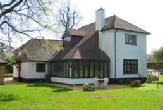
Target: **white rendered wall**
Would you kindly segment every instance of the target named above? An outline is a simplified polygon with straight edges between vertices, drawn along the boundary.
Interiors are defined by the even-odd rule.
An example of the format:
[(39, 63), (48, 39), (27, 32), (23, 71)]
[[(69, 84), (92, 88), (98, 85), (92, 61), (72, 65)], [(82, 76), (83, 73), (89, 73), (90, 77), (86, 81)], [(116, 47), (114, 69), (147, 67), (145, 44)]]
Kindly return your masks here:
[(28, 76), (28, 62), (23, 62), (25, 63), (21, 63), (21, 67), (20, 76), (22, 78), (27, 78)]
[[(124, 78), (139, 77), (139, 75), (140, 74), (142, 77), (144, 76), (145, 78), (146, 70), (146, 36), (145, 34), (132, 32), (122, 31), (118, 30), (116, 33), (116, 78)], [(115, 44), (114, 45), (115, 41), (115, 30), (105, 30), (107, 31), (100, 32), (99, 35), (99, 45), (100, 49), (104, 51), (110, 58), (111, 59), (110, 72), (110, 78), (115, 78), (115, 52), (114, 48)], [(139, 74), (130, 74), (130, 75), (123, 74), (123, 59), (138, 59), (138, 71)], [(125, 44), (125, 34), (137, 35), (137, 44), (136, 46), (134, 45)]]
[(18, 70), (16, 66), (14, 64), (13, 66), (13, 77), (18, 77)]
[[(45, 78), (45, 74), (47, 73), (47, 64), (44, 62), (28, 62), (28, 77), (25, 77), (30, 79), (33, 78)], [(45, 72), (37, 72), (36, 69), (36, 64), (38, 63), (45, 63)]]
[[(27, 79), (38, 78), (45, 78), (45, 74), (47, 73), (47, 64), (44, 62), (23, 62), (25, 63), (21, 63), (21, 66), (20, 77)], [(36, 72), (36, 64), (39, 63), (45, 63), (45, 72)], [(14, 64), (13, 69), (13, 77), (18, 77), (18, 70)]]
[[(25, 78), (28, 76), (28, 62), (23, 62), (25, 63), (21, 63), (20, 77)], [(13, 69), (13, 77), (18, 77), (18, 72), (19, 70), (14, 64)]]
[(115, 49), (114, 51), (114, 30), (105, 30), (107, 31), (100, 32), (99, 35), (99, 46), (101, 50), (105, 52), (110, 59), (111, 60), (110, 63), (110, 68), (109, 66), (110, 70), (110, 78), (114, 78), (114, 55), (115, 57), (114, 53)]
[[(139, 74), (144, 77), (145, 77), (146, 73), (147, 64), (146, 63), (146, 35), (141, 33), (129, 32), (121, 31), (117, 31), (116, 36), (117, 37), (116, 42), (116, 48), (117, 46), (116, 53), (116, 73), (117, 73), (116, 77), (119, 78), (135, 77), (139, 77)], [(134, 74), (126, 75), (128, 74), (123, 74), (123, 59), (138, 59), (138, 74)], [(127, 34), (136, 35), (137, 37), (137, 45), (135, 45), (125, 44), (125, 34)]]
[(95, 13), (95, 20), (96, 18), (95, 25), (95, 30), (100, 30), (104, 27), (105, 23), (105, 10), (101, 8), (102, 9), (98, 9)]
[(63, 78), (55, 77), (51, 77), (51, 82), (55, 82), (67, 84), (81, 84), (86, 83), (93, 84), (94, 83), (94, 79), (92, 78)]

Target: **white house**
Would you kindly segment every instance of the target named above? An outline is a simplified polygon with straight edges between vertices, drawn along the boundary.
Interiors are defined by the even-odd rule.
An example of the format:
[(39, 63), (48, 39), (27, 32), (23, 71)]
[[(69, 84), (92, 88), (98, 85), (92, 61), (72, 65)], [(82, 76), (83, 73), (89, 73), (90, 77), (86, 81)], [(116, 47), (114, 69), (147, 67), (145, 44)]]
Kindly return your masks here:
[[(43, 58), (42, 57), (36, 58), (37, 60), (29, 59), (29, 55), (24, 52), (24, 56), (26, 56), (24, 63), (22, 59), (17, 61), (22, 65), (19, 77), (20, 76), (28, 80), (44, 79), (44, 78), (50, 81), (55, 82), (70, 84), (81, 84), (84, 82), (93, 83), (93, 77), (109, 77), (109, 83), (116, 83), (120, 80), (131, 79), (140, 79), (143, 83), (146, 78), (146, 36), (150, 33), (122, 19), (114, 15), (105, 19), (105, 9), (100, 9), (96, 11), (96, 20), (95, 22), (82, 27), (77, 30), (73, 29), (67, 29), (63, 36), (63, 40), (57, 42), (53, 40), (53, 43), (58, 44), (65, 49), (61, 51), (57, 51), (51, 50), (51, 54)], [(42, 64), (41, 68), (45, 68), (45, 72), (37, 72), (37, 65)], [(18, 69), (14, 68), (14, 74), (15, 80), (18, 76)], [(29, 52), (32, 56), (34, 51), (38, 49), (36, 49), (32, 47), (32, 52)], [(38, 41), (34, 40), (33, 39), (33, 43)], [(27, 43), (23, 48), (26, 48)]]

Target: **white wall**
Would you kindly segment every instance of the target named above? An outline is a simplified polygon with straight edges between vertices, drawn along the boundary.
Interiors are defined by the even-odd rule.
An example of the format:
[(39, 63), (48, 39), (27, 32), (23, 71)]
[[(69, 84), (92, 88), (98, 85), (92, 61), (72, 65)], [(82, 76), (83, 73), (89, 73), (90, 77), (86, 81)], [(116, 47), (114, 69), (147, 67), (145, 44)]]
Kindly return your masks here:
[(81, 84), (86, 83), (93, 84), (94, 83), (94, 79), (92, 78), (63, 78), (55, 77), (51, 77), (51, 81), (54, 82), (62, 83), (67, 84)]
[(28, 62), (23, 62), (25, 63), (21, 63), (21, 66), (20, 77), (25, 78), (29, 77), (28, 76)]
[[(146, 35), (141, 33), (130, 32), (124, 31), (117, 31), (116, 38), (117, 36), (116, 41), (116, 48), (117, 46), (116, 53), (116, 68), (117, 78), (121, 78), (134, 77), (139, 77), (139, 75), (140, 73), (140, 75), (145, 77), (146, 71)], [(138, 59), (138, 72), (139, 74), (133, 74), (129, 75), (123, 74), (123, 59)], [(136, 35), (137, 37), (137, 45), (135, 45), (125, 44), (125, 34), (127, 34)]]
[[(23, 78), (26, 78), (28, 74), (28, 63), (26, 62), (22, 63), (21, 64), (20, 76)], [(19, 70), (14, 64), (13, 69), (13, 77), (18, 77), (18, 72)]]
[[(145, 34), (132, 32), (122, 31), (118, 30), (116, 33), (116, 78), (124, 78), (139, 77), (139, 75), (138, 74), (130, 75), (123, 74), (123, 59), (138, 59), (138, 72), (141, 76), (145, 76), (146, 72), (146, 36)], [(110, 78), (114, 78), (115, 76), (115, 56), (114, 43), (115, 38), (114, 36), (115, 30), (111, 29), (113, 30), (109, 30), (101, 32), (100, 31), (99, 38), (99, 45), (100, 49), (102, 49), (111, 59), (111, 65), (110, 70), (111, 68), (111, 74)], [(125, 44), (125, 34), (128, 34), (137, 35), (137, 45), (131, 45)]]
[(104, 51), (111, 60), (110, 63), (111, 63), (109, 68), (111, 69), (110, 72), (110, 78), (113, 78), (114, 76), (114, 55), (115, 57), (114, 53), (115, 49), (114, 51), (114, 30), (106, 30), (108, 31), (100, 32), (99, 35), (99, 46), (102, 51)]
[(96, 18), (95, 25), (95, 30), (100, 30), (104, 27), (105, 23), (105, 10), (101, 8), (99, 9), (95, 12), (95, 20)]
[[(26, 79), (37, 78), (45, 78), (45, 74), (47, 73), (47, 64), (44, 62), (23, 62), (25, 63), (21, 63), (21, 68), (20, 75), (21, 77)], [(45, 72), (36, 72), (36, 64), (38, 63), (45, 63), (46, 68), (45, 66)], [(13, 69), (13, 77), (18, 77), (18, 70), (14, 64)]]
[[(45, 74), (47, 73), (47, 64), (44, 62), (28, 62), (28, 77), (25, 78), (45, 78)], [(38, 63), (45, 63), (45, 72), (37, 72), (36, 69), (36, 64)]]
[(18, 77), (18, 70), (16, 66), (14, 64), (13, 66), (13, 77)]

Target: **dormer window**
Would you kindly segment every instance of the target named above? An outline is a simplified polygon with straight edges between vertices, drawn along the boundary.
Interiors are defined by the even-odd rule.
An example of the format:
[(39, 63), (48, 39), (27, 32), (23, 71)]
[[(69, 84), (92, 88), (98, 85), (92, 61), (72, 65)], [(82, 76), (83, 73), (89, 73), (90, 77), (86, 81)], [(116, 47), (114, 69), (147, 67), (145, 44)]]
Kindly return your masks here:
[(66, 36), (68, 37), (63, 38), (63, 46), (66, 47), (71, 46), (71, 36)]

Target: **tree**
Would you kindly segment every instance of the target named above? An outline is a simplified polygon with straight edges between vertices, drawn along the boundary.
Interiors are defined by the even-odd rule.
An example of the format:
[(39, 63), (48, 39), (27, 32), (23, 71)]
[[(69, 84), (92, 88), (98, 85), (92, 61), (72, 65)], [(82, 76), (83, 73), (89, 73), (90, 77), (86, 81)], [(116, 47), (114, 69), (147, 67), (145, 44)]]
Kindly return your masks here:
[(4, 57), (2, 57), (6, 60), (4, 61), (7, 61), (7, 65), (6, 66), (7, 72), (5, 73), (13, 73), (13, 59), (10, 57), (4, 54)]
[(1, 0), (0, 3), (0, 40), (1, 46), (3, 43), (3, 47), (5, 45), (11, 46), (13, 44), (13, 40), (16, 39), (23, 40), (25, 36), (28, 37), (33, 38), (32, 34), (36, 35), (40, 33), (41, 31), (46, 30), (50, 30), (54, 31), (53, 27), (55, 24), (55, 18), (52, 16), (54, 15), (53, 10), (55, 1), (53, 0)]
[(152, 52), (152, 56), (153, 60), (160, 61), (158, 60), (163, 60), (163, 47), (162, 47), (159, 49), (153, 50)]
[(70, 0), (66, 1), (68, 2), (64, 2), (60, 3), (62, 4), (58, 10), (58, 15), (57, 13), (58, 17), (57, 15), (58, 20), (57, 18), (58, 23), (57, 25), (65, 30), (68, 28), (75, 28), (79, 26), (79, 22), (80, 23), (82, 18), (80, 14), (79, 10), (75, 9), (74, 10), (71, 6)]

